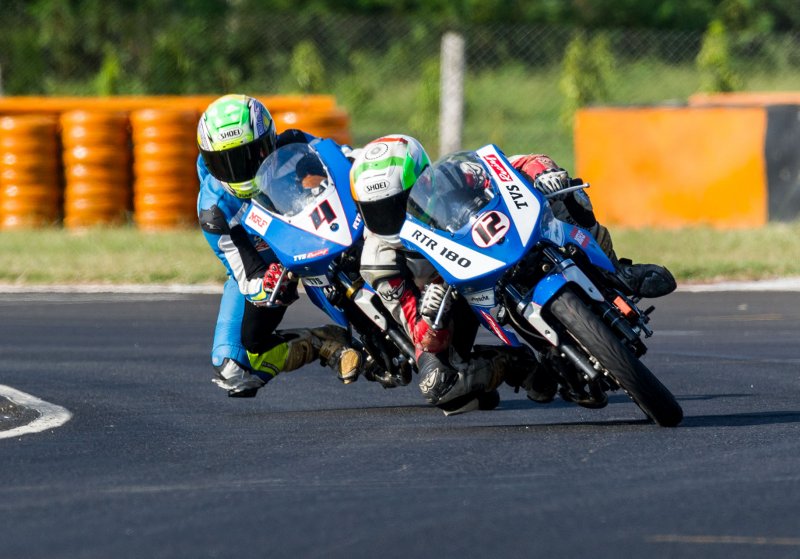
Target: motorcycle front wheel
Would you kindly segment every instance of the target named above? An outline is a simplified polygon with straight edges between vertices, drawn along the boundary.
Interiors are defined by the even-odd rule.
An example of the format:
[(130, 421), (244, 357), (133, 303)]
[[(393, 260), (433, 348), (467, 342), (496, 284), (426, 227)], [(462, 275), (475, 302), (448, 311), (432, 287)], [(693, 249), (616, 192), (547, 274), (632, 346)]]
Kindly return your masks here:
[(682, 409), (672, 394), (653, 374), (649, 369), (624, 346), (611, 330), (576, 294), (569, 290), (565, 290), (552, 301), (550, 311), (588, 355), (595, 358), (613, 379), (629, 396), (649, 418), (659, 425), (669, 427), (677, 426), (683, 419)]

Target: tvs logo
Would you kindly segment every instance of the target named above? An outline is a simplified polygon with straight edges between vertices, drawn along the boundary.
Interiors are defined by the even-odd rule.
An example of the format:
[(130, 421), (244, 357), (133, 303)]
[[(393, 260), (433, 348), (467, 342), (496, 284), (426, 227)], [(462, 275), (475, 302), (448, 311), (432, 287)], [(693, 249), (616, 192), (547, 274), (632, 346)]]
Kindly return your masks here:
[(511, 182), (513, 179), (511, 174), (508, 170), (503, 164), (497, 156), (489, 154), (485, 156), (484, 155), (484, 159), (495, 173), (496, 173), (499, 179), (504, 182)]
[(589, 244), (590, 240), (589, 236), (582, 230), (576, 227), (572, 229), (570, 235), (582, 248), (586, 248)]
[(472, 239), (475, 244), (482, 248), (487, 248), (499, 242), (506, 234), (510, 227), (510, 220), (505, 214), (495, 211), (491, 211), (481, 216), (472, 227)]
[(293, 256), (294, 261), (299, 261), (326, 255), (329, 251), (328, 247), (314, 251), (306, 253), (299, 254)]

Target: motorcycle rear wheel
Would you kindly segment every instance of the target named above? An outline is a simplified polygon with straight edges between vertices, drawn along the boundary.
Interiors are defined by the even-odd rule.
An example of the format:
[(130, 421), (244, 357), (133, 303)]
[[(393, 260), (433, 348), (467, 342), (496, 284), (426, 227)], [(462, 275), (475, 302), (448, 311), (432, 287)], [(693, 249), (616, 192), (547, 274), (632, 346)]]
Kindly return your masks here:
[(661, 426), (670, 427), (678, 425), (683, 419), (682, 409), (672, 394), (653, 374), (649, 369), (624, 346), (605, 323), (591, 311), (577, 295), (568, 289), (551, 302), (550, 311), (588, 355), (594, 357), (608, 373), (650, 419)]

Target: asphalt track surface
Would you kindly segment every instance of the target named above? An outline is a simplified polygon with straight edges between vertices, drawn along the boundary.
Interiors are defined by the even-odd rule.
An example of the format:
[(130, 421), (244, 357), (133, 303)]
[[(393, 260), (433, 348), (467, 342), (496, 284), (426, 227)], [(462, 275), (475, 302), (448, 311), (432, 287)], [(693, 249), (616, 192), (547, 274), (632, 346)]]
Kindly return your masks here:
[[(410, 557), (421, 558), (800, 557), (800, 293), (680, 293), (656, 302), (646, 363), (676, 395), (687, 416), (679, 428), (667, 429), (650, 424), (624, 394), (614, 394), (604, 410), (587, 410), (560, 401), (537, 406), (504, 386), (499, 409), (447, 418), (423, 402), (415, 385), (389, 390), (363, 381), (342, 386), (329, 371), (315, 366), (279, 377), (251, 400), (231, 399), (211, 383), (207, 359), (218, 299), (212, 295), (0, 294), (1, 383), (68, 410), (73, 418), (57, 428), (0, 440), (0, 558)], [(287, 314), (287, 328), (323, 322), (323, 315), (302, 298)], [(13, 414), (0, 412), (0, 428), (12, 428)]]

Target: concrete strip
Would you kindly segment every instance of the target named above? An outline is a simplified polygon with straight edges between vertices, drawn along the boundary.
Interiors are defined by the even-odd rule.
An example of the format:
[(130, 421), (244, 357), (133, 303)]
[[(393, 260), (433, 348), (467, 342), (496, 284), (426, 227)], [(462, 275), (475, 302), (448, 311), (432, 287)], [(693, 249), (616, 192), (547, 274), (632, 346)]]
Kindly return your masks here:
[[(21, 293), (81, 293), (85, 294), (100, 293), (166, 294), (222, 294), (222, 284), (201, 284), (197, 285), (169, 284), (114, 284), (48, 285), (30, 285), (0, 284), (0, 293), (8, 294)], [(791, 277), (774, 279), (751, 281), (722, 281), (709, 283), (679, 284), (678, 292), (712, 292), (735, 291), (753, 291), (772, 292), (776, 291), (791, 292), (800, 291), (800, 277)]]
[(800, 278), (795, 277), (791, 278), (783, 278), (753, 281), (726, 281), (704, 284), (689, 284), (679, 285), (678, 291), (699, 293), (706, 292), (737, 292), (741, 291), (778, 292), (793, 292), (800, 291)]

